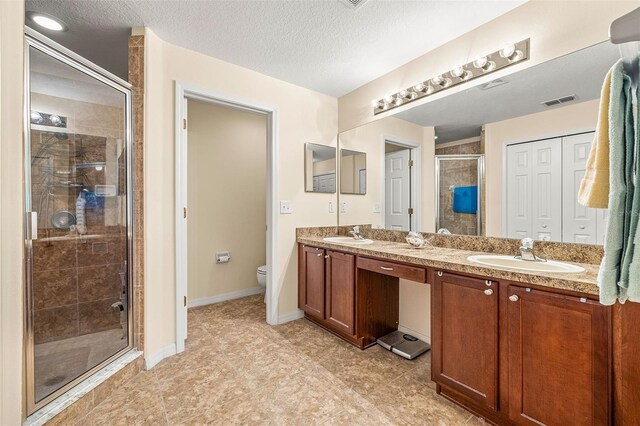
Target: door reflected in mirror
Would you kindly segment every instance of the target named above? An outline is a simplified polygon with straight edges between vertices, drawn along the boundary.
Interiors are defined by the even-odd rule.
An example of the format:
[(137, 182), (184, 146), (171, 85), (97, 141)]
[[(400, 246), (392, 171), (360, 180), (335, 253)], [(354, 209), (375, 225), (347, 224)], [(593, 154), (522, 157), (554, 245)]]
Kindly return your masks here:
[(310, 143), (305, 143), (305, 192), (332, 193), (336, 193), (336, 148), (328, 146)]
[(343, 194), (358, 194), (362, 195), (366, 194), (366, 153), (351, 150), (341, 149), (340, 152), (341, 157), (340, 162), (340, 192)]

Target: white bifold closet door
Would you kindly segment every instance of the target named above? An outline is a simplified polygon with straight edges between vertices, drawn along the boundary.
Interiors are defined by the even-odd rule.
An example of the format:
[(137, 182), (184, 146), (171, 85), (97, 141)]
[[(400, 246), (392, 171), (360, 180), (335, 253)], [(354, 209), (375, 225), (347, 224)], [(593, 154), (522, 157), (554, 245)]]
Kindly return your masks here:
[(595, 244), (599, 243), (599, 235), (605, 231), (599, 232), (598, 227), (604, 227), (602, 211), (580, 205), (577, 201), (580, 184), (585, 172), (586, 164), (593, 138), (593, 133), (587, 133), (569, 136), (563, 138), (563, 190), (564, 194), (563, 201), (563, 242), (570, 242)]
[(580, 134), (507, 146), (507, 219), (507, 238), (523, 238), (527, 236), (540, 240), (595, 244), (603, 244), (606, 230), (606, 210), (587, 208), (577, 202), (579, 186), (585, 172), (586, 164), (594, 134), (594, 132)]
[(562, 241), (562, 142), (560, 137), (536, 142), (513, 145), (507, 147), (507, 237), (512, 238), (520, 238), (531, 237), (539, 240), (550, 241)]

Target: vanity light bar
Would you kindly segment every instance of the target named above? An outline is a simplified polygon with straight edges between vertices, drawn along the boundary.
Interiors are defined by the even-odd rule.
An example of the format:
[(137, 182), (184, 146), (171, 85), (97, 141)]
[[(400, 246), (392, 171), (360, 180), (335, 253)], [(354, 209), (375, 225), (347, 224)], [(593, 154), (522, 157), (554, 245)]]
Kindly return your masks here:
[(508, 67), (529, 59), (529, 46), (530, 38), (507, 46), (501, 49), (484, 56), (477, 58), (473, 61), (455, 68), (449, 71), (426, 80), (411, 87), (373, 102), (374, 116), (449, 88)]

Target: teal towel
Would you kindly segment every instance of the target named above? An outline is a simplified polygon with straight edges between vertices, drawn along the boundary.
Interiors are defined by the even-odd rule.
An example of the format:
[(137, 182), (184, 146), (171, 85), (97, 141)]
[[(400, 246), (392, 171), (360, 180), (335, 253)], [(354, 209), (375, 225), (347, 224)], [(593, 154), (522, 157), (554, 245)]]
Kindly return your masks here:
[[(622, 304), (627, 300), (634, 302), (640, 302), (640, 192), (640, 146), (640, 118), (638, 114), (638, 106), (636, 103), (635, 110), (635, 116), (632, 109), (631, 122), (636, 128), (630, 128), (631, 136), (635, 142), (635, 150), (633, 162), (634, 191), (632, 209), (631, 207), (630, 232), (622, 267), (624, 272), (619, 284), (620, 288), (619, 300)], [(640, 84), (636, 88), (636, 99), (640, 99)], [(640, 70), (635, 71), (640, 74)]]
[(598, 275), (600, 302), (606, 305), (613, 305), (619, 299), (622, 303), (628, 299), (630, 283), (634, 293), (640, 294), (640, 275), (633, 272), (632, 263), (636, 269), (640, 264), (633, 261), (635, 240), (640, 209), (640, 194), (634, 199), (636, 187), (634, 180), (636, 155), (635, 148), (637, 133), (633, 111), (631, 80), (625, 71), (621, 60), (612, 69), (611, 90), (609, 112), (610, 166), (609, 215), (605, 240), (604, 255)]

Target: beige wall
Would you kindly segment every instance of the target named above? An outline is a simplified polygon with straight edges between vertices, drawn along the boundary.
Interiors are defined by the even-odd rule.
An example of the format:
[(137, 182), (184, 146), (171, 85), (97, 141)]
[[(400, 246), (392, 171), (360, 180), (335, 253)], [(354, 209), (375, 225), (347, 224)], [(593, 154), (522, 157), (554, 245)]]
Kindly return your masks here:
[(438, 48), (431, 51), (340, 98), (339, 103), (339, 129), (344, 131), (374, 120), (371, 102), (416, 84), (432, 76), (449, 70), (461, 64), (471, 61), (475, 58), (496, 50), (509, 43), (531, 38), (530, 60), (503, 70), (441, 92), (435, 95), (377, 116), (383, 117), (461, 91), (592, 45), (608, 40), (608, 29), (612, 20), (638, 7), (638, 1), (556, 1), (532, 0)]
[(335, 194), (305, 193), (304, 188), (304, 163), (302, 153), (305, 142), (336, 146), (337, 122), (337, 100), (333, 98), (164, 42), (147, 28), (145, 34), (145, 139), (145, 229), (145, 281), (149, 284), (145, 288), (145, 347), (147, 358), (175, 343), (175, 269), (174, 252), (175, 242), (174, 219), (174, 93), (176, 80), (216, 92), (275, 106), (278, 110), (278, 199), (292, 201), (293, 215), (277, 215), (277, 262), (274, 273), (280, 293), (280, 316), (297, 311), (297, 258), (295, 228), (300, 226), (336, 225), (336, 213), (329, 213), (328, 202), (337, 199)]
[(22, 169), (22, 139), (23, 111), (22, 106), (24, 1), (1, 1), (0, 6), (0, 201), (0, 397), (0, 425), (16, 425), (21, 423), (24, 399), (23, 394), (22, 332), (23, 316), (23, 279), (22, 274), (23, 256)]
[[(385, 149), (384, 142), (385, 138), (394, 141), (408, 143), (421, 146), (422, 178), (422, 200), (417, 202), (422, 206), (421, 223), (418, 228), (424, 231), (433, 231), (435, 218), (433, 205), (434, 187), (434, 128), (424, 127), (393, 117), (388, 117), (345, 132), (340, 133), (340, 149), (347, 149), (366, 153), (367, 181), (366, 185), (367, 191), (366, 195), (339, 194), (339, 202), (347, 202), (347, 212), (338, 214), (340, 225), (370, 224), (376, 226), (381, 225), (384, 220), (383, 213), (374, 213), (374, 204), (379, 203), (383, 208), (384, 204), (382, 192), (384, 181), (384, 155)], [(352, 176), (348, 176), (347, 180), (352, 180)]]
[(504, 148), (507, 144), (559, 136), (575, 133), (594, 130), (597, 120), (599, 100), (593, 100), (547, 111), (485, 125), (485, 150), (486, 214), (486, 236), (503, 237), (503, 185), (504, 163), (503, 156)]
[[(266, 263), (266, 195), (267, 121), (264, 116), (195, 101), (188, 101), (188, 297), (190, 301), (257, 287), (256, 268)], [(215, 264), (215, 254), (219, 251), (230, 251), (231, 261), (227, 263)]]

